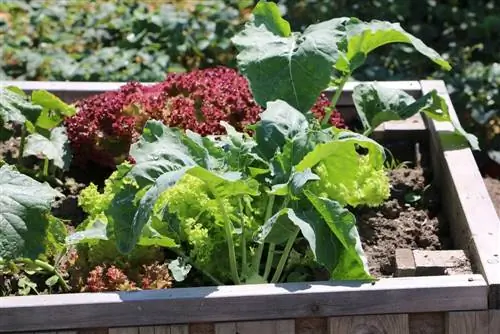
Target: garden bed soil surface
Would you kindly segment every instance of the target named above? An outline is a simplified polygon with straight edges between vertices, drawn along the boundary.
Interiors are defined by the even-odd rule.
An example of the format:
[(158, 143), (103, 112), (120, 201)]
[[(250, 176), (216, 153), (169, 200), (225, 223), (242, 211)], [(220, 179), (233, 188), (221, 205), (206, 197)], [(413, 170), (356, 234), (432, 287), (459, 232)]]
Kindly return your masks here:
[(487, 188), (488, 192), (495, 207), (498, 215), (500, 216), (500, 180), (492, 177), (486, 176), (485, 178), (484, 176), (484, 181)]
[[(391, 196), (382, 206), (375, 208), (358, 208), (351, 210), (356, 216), (363, 247), (367, 257), (371, 273), (376, 277), (392, 277), (395, 272), (395, 249), (400, 248), (431, 250), (453, 249), (450, 233), (446, 220), (439, 217), (440, 207), (438, 189), (431, 185), (431, 174), (424, 155), (423, 165), (415, 164), (399, 167), (389, 172), (391, 187)], [(91, 182), (100, 185), (112, 171), (106, 171), (101, 168), (90, 167), (85, 169), (72, 169), (63, 179), (63, 185), (56, 188), (67, 196), (64, 200), (57, 202), (54, 206), (54, 214), (63, 219), (68, 220), (73, 228), (84, 219), (83, 211), (78, 207), (77, 200), (79, 191)], [(0, 144), (0, 157), (8, 162), (17, 158), (18, 140), (10, 140)], [(500, 182), (489, 184), (496, 188), (496, 197), (500, 196)], [(463, 272), (470, 272), (470, 263), (463, 263)]]

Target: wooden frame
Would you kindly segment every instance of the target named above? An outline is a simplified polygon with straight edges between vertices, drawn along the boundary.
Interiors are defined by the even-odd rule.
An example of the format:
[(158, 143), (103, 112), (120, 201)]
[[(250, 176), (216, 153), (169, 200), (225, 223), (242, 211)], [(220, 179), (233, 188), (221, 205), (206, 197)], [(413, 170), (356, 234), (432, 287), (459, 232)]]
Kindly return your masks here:
[[(388, 122), (378, 127), (373, 136), (379, 139), (412, 137), (429, 141), (434, 173), (438, 176), (446, 214), (454, 233), (455, 245), (465, 251), (475, 264), (477, 273), (473, 275), (415, 277), (383, 279), (374, 283), (344, 282), (323, 282), (210, 287), (95, 294), (87, 293), (44, 296), (10, 297), (0, 298), (0, 333), (52, 330), (56, 333), (170, 333), (199, 334), (346, 333), (357, 332), (362, 328), (380, 331), (384, 333), (500, 333), (500, 296), (500, 223), (468, 144), (451, 144), (448, 139), (453, 128), (446, 122), (436, 122), (418, 115), (409, 120)], [(89, 95), (118, 88), (121, 83), (17, 82), (2, 82), (0, 86), (15, 85), (28, 92), (35, 89), (46, 89), (69, 101)], [(447, 101), (450, 113), (456, 114), (442, 81), (413, 81), (409, 82), (381, 82), (381, 84), (402, 89), (417, 98), (435, 88)], [(338, 104), (348, 112), (352, 107), (351, 92), (356, 83), (348, 83)]]

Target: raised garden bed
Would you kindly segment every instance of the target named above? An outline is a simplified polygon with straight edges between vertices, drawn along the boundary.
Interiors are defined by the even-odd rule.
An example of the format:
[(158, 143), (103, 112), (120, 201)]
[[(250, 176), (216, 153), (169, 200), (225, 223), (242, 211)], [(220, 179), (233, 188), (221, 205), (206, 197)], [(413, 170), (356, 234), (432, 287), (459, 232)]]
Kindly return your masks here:
[[(345, 282), (321, 282), (187, 288), (133, 292), (84, 293), (43, 296), (3, 297), (0, 306), (0, 332), (42, 331), (67, 330), (72, 333), (194, 333), (314, 333), (357, 332), (363, 328), (391, 333), (487, 333), (488, 328), (499, 328), (498, 295), (500, 276), (496, 259), (499, 252), (498, 219), (469, 148), (448, 146), (446, 139), (450, 129), (446, 123), (431, 121), (416, 115), (411, 120), (386, 122), (373, 133), (373, 137), (397, 153), (397, 146), (414, 148), (417, 143), (423, 153), (424, 166), (428, 166), (440, 203), (440, 222), (446, 222), (445, 230), (452, 241), (445, 244), (424, 244), (431, 247), (415, 247), (413, 238), (408, 248), (443, 248), (464, 250), (473, 267), (473, 274), (453, 273), (449, 275), (401, 277), (391, 277), (390, 271), (375, 283)], [(404, 87), (406, 91), (416, 97), (430, 89), (437, 89), (448, 102), (450, 113), (454, 111), (441, 81), (422, 81), (418, 82), (386, 82), (382, 85)], [(65, 83), (65, 98), (68, 102), (89, 93), (79, 87), (97, 87), (86, 83)], [(348, 118), (352, 105), (350, 95), (355, 84), (351, 83), (345, 89), (338, 109)], [(415, 157), (415, 150), (411, 149), (399, 156), (400, 161)], [(27, 92), (34, 88), (30, 82), (15, 82)], [(61, 83), (51, 83), (44, 87), (37, 83), (37, 87), (50, 90)], [(121, 83), (107, 85), (106, 89), (118, 88)], [(410, 166), (408, 174), (419, 173)], [(433, 221), (429, 227), (433, 231)]]
[[(275, 4), (262, 1), (255, 7), (253, 19), (232, 41), (239, 49), (238, 63), (241, 74), (222, 68), (168, 76), (165, 81), (150, 86), (132, 82), (113, 92), (90, 97), (71, 107), (51, 94), (50, 90), (68, 101), (82, 97), (99, 88), (92, 83), (54, 83), (26, 97), (32, 83), (12, 83), (19, 88), (2, 88), (0, 135), (4, 141), (1, 165), (0, 252), (3, 294), (27, 295), (0, 299), (0, 332), (55, 331), (126, 333), (322, 333), (347, 332), (422, 333), (489, 332), (497, 330), (499, 223), (468, 146), (478, 150), (477, 138), (462, 130), (442, 82), (353, 83), (348, 80), (370, 51), (387, 43), (405, 42), (446, 70), (451, 68), (445, 59), (393, 23), (340, 18), (314, 25), (301, 34), (292, 33)], [(120, 84), (106, 83), (106, 90), (119, 88)]]

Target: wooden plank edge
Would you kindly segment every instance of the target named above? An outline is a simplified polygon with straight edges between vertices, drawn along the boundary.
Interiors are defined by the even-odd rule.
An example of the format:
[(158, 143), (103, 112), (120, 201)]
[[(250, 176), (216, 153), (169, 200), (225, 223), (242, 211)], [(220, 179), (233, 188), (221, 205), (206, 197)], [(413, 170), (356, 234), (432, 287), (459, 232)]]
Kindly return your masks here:
[[(469, 231), (465, 231), (470, 237), (469, 244), (464, 244), (475, 263), (489, 285), (489, 307), (495, 309), (500, 308), (500, 221), (478, 168), (470, 147), (455, 148), (447, 146), (444, 141), (447, 133), (453, 132), (453, 126), (448, 122), (436, 122), (426, 117), (432, 140), (435, 141), (444, 162), (445, 172), (452, 179), (454, 191), (460, 203), (459, 211), (456, 215), (462, 215), (466, 220)], [(423, 95), (434, 89), (446, 100), (450, 113), (456, 113), (443, 81), (436, 81), (426, 80), (421, 82)], [(455, 216), (448, 219), (460, 219)], [(471, 166), (465, 171), (466, 166)]]
[(0, 332), (10, 332), (22, 330), (58, 330), (97, 327), (165, 325), (204, 322), (214, 322), (264, 320), (273, 320), (310, 317), (327, 317), (349, 315), (436, 312), (460, 310), (481, 310), (487, 308), (487, 285), (481, 275), (457, 275), (451, 276), (417, 277), (382, 279), (372, 284), (353, 281), (269, 284), (152, 290), (133, 292), (99, 293), (88, 293), (11, 297), (0, 298)]
[[(53, 93), (62, 95), (69, 99), (75, 96), (79, 98), (90, 95), (118, 89), (127, 82), (96, 82), (54, 81), (1, 81), (0, 87), (11, 86), (16, 86), (29, 93), (35, 90), (42, 89)], [(420, 85), (418, 81), (381, 81), (377, 83), (385, 87), (391, 87), (401, 89), (415, 97), (419, 97), (421, 93)], [(338, 106), (353, 105), (352, 96), (352, 92), (355, 86), (361, 83), (371, 83), (374, 81), (359, 82), (361, 81), (350, 81), (344, 86), (343, 93), (338, 102)], [(324, 91), (328, 95), (332, 95), (336, 91), (332, 89), (328, 89)], [(144, 86), (154, 84), (154, 82), (143, 82)]]

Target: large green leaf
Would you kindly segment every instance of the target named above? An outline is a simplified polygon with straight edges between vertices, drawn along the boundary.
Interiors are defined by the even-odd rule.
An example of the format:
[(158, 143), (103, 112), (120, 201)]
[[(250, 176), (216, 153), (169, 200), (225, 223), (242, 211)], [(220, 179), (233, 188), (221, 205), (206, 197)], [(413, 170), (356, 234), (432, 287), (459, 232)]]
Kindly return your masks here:
[(457, 116), (450, 114), (445, 100), (434, 90), (419, 98), (417, 100), (404, 91), (398, 89), (388, 88), (376, 83), (362, 84), (355, 87), (353, 91), (353, 100), (359, 116), (366, 131), (370, 132), (379, 125), (385, 121), (406, 119), (420, 112), (422, 112), (432, 119), (439, 121), (448, 121), (452, 123), (456, 132), (466, 138), (473, 149), (479, 149), (479, 146), (477, 137), (466, 132), (462, 127)]
[(49, 138), (37, 133), (30, 134), (26, 139), (26, 145), (22, 156), (29, 156), (33, 155), (48, 159), (53, 161), (54, 165), (63, 170), (68, 170), (72, 159), (72, 155), (65, 127), (59, 127), (53, 129), (50, 133), (50, 138)]
[(186, 166), (195, 166), (196, 162), (189, 147), (184, 143), (185, 135), (180, 130), (168, 127), (159, 121), (149, 120), (145, 125), (143, 132), (139, 140), (132, 145), (130, 152), (136, 163), (128, 175), (135, 179), (141, 187), (153, 183), (158, 177), (166, 172), (176, 170)]
[(446, 70), (451, 70), (450, 64), (434, 50), (425, 45), (422, 41), (404, 30), (399, 23), (393, 23), (375, 20), (368, 22), (364, 22), (354, 19), (346, 26), (347, 51), (345, 57), (341, 57), (335, 66), (338, 69), (345, 72), (351, 72), (362, 64), (368, 53), (381, 46), (392, 43), (404, 43), (411, 44), (417, 51), (426, 56)]
[(369, 272), (367, 261), (362, 247), (360, 238), (356, 226), (355, 216), (337, 202), (326, 198), (319, 197), (309, 191), (305, 191), (306, 196), (327, 224), (329, 228), (334, 234), (341, 245), (338, 249), (338, 262), (335, 267), (331, 272), (331, 278), (336, 279), (346, 280), (355, 279), (364, 280), (373, 279)]
[(334, 272), (338, 262), (341, 246), (333, 231), (325, 221), (314, 210), (298, 211), (290, 208), (286, 208), (273, 215), (261, 228), (258, 235), (258, 241), (263, 242), (265, 241), (277, 244), (281, 244), (287, 241), (287, 239), (294, 235), (298, 226), (302, 234), (309, 244), (317, 262), (325, 266), (330, 272)]
[(11, 123), (18, 124), (24, 124), (27, 120), (34, 124), (39, 116), (43, 108), (26, 100), (24, 96), (15, 92), (11, 89), (0, 87), (0, 119), (3, 124)]
[(49, 215), (52, 203), (56, 197), (63, 197), (63, 195), (53, 189), (47, 184), (43, 184), (29, 177), (18, 172), (8, 165), (5, 165), (0, 168), (0, 259), (5, 260), (10, 260), (22, 257), (34, 259), (45, 251), (46, 238), (50, 220)]
[(276, 18), (276, 5), (268, 3), (264, 9), (263, 5), (257, 9), (259, 15), (246, 25), (245, 29), (233, 38), (232, 41), (240, 51), (237, 57), (239, 70), (248, 78), (254, 99), (263, 106), (269, 101), (280, 99), (285, 101), (302, 112), (307, 112), (316, 101), (321, 92), (327, 88), (330, 83), (333, 65), (337, 63), (339, 56), (337, 44), (344, 37), (343, 26), (350, 19), (346, 18), (334, 19), (310, 26), (302, 33), (294, 33), (286, 37), (276, 31), (275, 27), (282, 26), (283, 22), (281, 18)]
[(32, 102), (44, 108), (43, 109), (36, 123), (38, 127), (49, 130), (53, 128), (58, 126), (64, 119), (64, 117), (68, 117), (72, 116), (76, 113), (76, 109), (72, 106), (67, 104), (54, 95), (44, 90), (38, 90), (33, 92), (31, 98)]
[(268, 102), (266, 109), (261, 115), (260, 120), (255, 126), (255, 133), (254, 138), (257, 143), (257, 149), (259, 153), (264, 159), (268, 161), (275, 156), (278, 151), (282, 150), (287, 140), (294, 138), (296, 136), (306, 133), (309, 125), (305, 116), (287, 103), (281, 100)]

